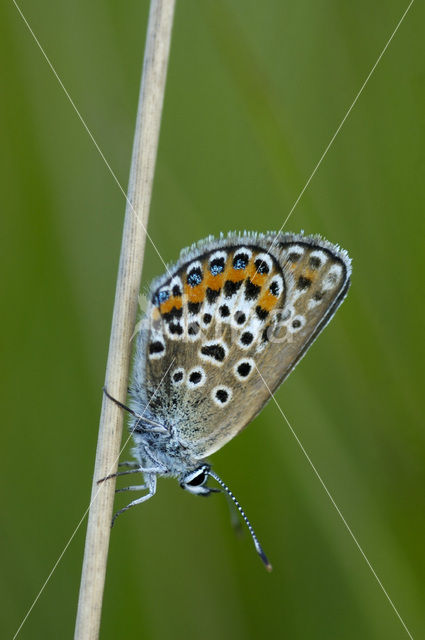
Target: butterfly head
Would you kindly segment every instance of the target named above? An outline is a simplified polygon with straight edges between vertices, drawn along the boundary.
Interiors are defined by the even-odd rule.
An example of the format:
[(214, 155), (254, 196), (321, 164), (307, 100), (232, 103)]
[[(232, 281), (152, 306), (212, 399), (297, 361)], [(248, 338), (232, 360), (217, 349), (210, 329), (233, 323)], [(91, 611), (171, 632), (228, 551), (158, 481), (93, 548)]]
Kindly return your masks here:
[(207, 496), (220, 490), (212, 488), (205, 486), (208, 479), (210, 470), (210, 465), (203, 463), (195, 469), (181, 476), (180, 481), (180, 486), (191, 493), (197, 495)]

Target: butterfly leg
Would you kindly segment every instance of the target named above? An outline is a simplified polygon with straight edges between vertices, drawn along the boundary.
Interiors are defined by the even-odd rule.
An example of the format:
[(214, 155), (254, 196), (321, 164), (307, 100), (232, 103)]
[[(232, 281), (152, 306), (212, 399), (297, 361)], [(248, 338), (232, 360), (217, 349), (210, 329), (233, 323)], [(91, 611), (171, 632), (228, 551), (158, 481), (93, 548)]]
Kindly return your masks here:
[(145, 459), (146, 462), (151, 461), (154, 466), (149, 468), (142, 465), (141, 464), (140, 469), (143, 473), (150, 474), (148, 473), (161, 474), (166, 473), (168, 470), (166, 466), (158, 461), (152, 454), (147, 447), (144, 447)]
[(140, 471), (145, 474), (163, 474), (166, 472), (166, 468), (162, 466), (161, 467), (157, 466), (159, 467), (142, 467), (141, 466)]
[(121, 476), (140, 472), (141, 470), (140, 465), (136, 465), (136, 467), (126, 471), (119, 472), (112, 474), (109, 475), (102, 478), (97, 481), (97, 485), (107, 480)]
[(135, 468), (140, 466), (137, 462), (131, 461), (123, 461), (118, 464), (118, 466), (121, 466)]
[(143, 496), (139, 498), (134, 500), (126, 506), (119, 510), (113, 517), (111, 524), (111, 529), (114, 524), (117, 517), (132, 507), (142, 503), (146, 501), (155, 495), (156, 491), (156, 487), (157, 481), (156, 475), (152, 473), (153, 474), (147, 474), (147, 479), (146, 477), (148, 488), (148, 493)]
[(145, 484), (141, 485), (133, 485), (125, 487), (120, 488), (115, 490), (115, 493), (123, 492), (128, 491), (142, 491), (146, 489), (147, 489), (147, 485)]

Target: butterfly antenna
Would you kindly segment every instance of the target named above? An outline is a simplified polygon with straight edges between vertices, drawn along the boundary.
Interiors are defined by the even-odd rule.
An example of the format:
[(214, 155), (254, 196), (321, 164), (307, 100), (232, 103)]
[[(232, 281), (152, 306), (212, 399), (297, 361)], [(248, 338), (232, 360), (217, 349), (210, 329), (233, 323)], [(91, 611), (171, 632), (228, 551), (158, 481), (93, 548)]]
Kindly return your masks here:
[(269, 561), (258, 539), (252, 526), (240, 504), (232, 492), (229, 488), (221, 479), (215, 472), (209, 469), (207, 474), (215, 479), (218, 483), (225, 491), (231, 499), (237, 508), (247, 526), (248, 529), (252, 537), (256, 550), (265, 566), (268, 571), (272, 571), (272, 566)]
[(105, 386), (104, 385), (103, 390), (103, 391), (107, 398), (108, 398), (116, 404), (116, 405), (125, 410), (135, 417), (140, 419), (141, 416), (140, 416), (135, 412), (127, 406), (112, 396), (110, 395)]
[[(104, 385), (103, 390), (104, 394), (119, 407), (125, 410), (138, 419), (138, 421), (144, 421), (145, 423), (153, 425), (156, 430), (160, 432), (167, 433), (167, 429), (162, 425), (142, 416), (138, 414), (126, 405), (121, 402), (109, 394), (105, 386)], [(132, 430), (134, 431), (136, 428), (138, 423), (136, 423), (136, 427)]]

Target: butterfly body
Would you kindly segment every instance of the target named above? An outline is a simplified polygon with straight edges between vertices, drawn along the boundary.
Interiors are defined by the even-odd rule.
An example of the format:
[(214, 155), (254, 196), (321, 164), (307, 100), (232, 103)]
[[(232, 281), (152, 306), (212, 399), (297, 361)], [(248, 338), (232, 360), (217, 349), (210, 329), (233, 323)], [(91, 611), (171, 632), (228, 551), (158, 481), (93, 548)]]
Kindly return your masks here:
[(181, 442), (178, 431), (172, 423), (164, 420), (162, 423), (168, 433), (158, 433), (152, 432), (149, 425), (143, 426), (143, 420), (136, 420), (138, 424), (132, 434), (135, 445), (132, 451), (138, 463), (145, 474), (150, 473), (159, 476), (167, 476), (182, 479), (189, 473), (199, 466), (199, 461), (194, 458), (189, 448)]

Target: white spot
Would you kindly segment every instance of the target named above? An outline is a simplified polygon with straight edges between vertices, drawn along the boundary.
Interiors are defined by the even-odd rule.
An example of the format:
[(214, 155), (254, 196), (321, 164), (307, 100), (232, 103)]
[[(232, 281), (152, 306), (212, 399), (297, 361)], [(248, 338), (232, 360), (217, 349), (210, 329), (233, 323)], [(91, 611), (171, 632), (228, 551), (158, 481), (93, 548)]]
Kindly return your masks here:
[(307, 308), (310, 310), (314, 308), (322, 302), (322, 299), (318, 300), (312, 298), (308, 301)]
[(231, 324), (232, 324), (232, 327), (241, 329), (246, 323), (248, 318), (246, 314), (246, 313), (239, 309), (237, 311), (233, 312)]
[(260, 328), (263, 323), (262, 321), (255, 317), (253, 317), (247, 326), (243, 327), (239, 337), (238, 344), (240, 348), (245, 350), (250, 349), (254, 345), (258, 338), (260, 333)]
[(259, 253), (255, 258), (254, 264), (258, 262), (256, 261), (261, 261), (263, 262), (267, 265), (269, 274), (272, 270), (273, 266), (273, 261), (270, 255), (271, 254), (263, 253)]
[(288, 306), (283, 309), (282, 315), (280, 321), (283, 324), (287, 322), (293, 314), (295, 310), (293, 306)]
[[(242, 358), (235, 364), (233, 369), (235, 377), (240, 381), (246, 381), (251, 375), (255, 367), (255, 361), (251, 358)], [(240, 368), (240, 371), (237, 370)]]
[[(173, 318), (170, 322), (165, 323), (167, 337), (172, 340), (183, 340), (184, 333), (182, 324), (180, 319)], [(181, 327), (181, 331), (176, 328)]]
[(221, 295), (217, 300), (217, 304), (214, 315), (215, 319), (219, 322), (224, 323), (230, 323), (232, 319), (233, 309), (234, 309), (233, 305), (232, 300), (227, 299)]
[[(224, 268), (226, 267), (227, 256), (228, 254), (224, 251), (216, 251), (210, 256), (209, 261), (209, 265), (208, 267), (211, 272), (211, 264), (214, 260), (218, 260), (223, 259), (224, 261)], [(223, 268), (223, 271), (219, 271), (216, 275), (220, 275), (221, 272), (222, 274), (224, 270)]]
[[(201, 319), (201, 325), (203, 328), (207, 328), (211, 326), (212, 323), (213, 325), (214, 319), (215, 309), (216, 305), (214, 304), (210, 304), (206, 302), (205, 301), (202, 308)], [(207, 316), (207, 318), (205, 321), (205, 316)], [(209, 319), (209, 316), (211, 316), (211, 319)]]
[[(246, 323), (252, 312), (255, 302), (255, 306), (257, 304), (257, 300), (254, 301), (246, 300), (242, 292), (238, 299), (233, 306), (231, 310), (231, 325), (236, 329), (242, 329)], [(244, 322), (237, 322), (238, 318), (243, 319), (243, 316), (245, 316)]]
[(188, 274), (194, 270), (199, 268), (202, 272), (202, 265), (200, 261), (196, 260), (189, 264), (187, 268), (187, 272)]
[(182, 385), (185, 379), (185, 372), (184, 368), (180, 367), (176, 367), (172, 372), (170, 378), (171, 376), (171, 381), (173, 385), (177, 386)]
[[(186, 280), (191, 288), (199, 285), (202, 281), (203, 277), (203, 272), (202, 265), (200, 261), (194, 261), (188, 265), (187, 270)], [(197, 281), (193, 282), (189, 282), (191, 276), (194, 272), (198, 270), (199, 269), (201, 273), (199, 282)]]
[(327, 261), (328, 257), (324, 252), (319, 250), (315, 250), (310, 253), (310, 259), (315, 258), (320, 261), (320, 263), (316, 269), (318, 269), (322, 268)]
[(305, 289), (301, 290), (297, 288), (295, 289), (293, 289), (290, 294), (290, 299), (292, 303), (295, 303), (300, 297), (305, 295), (307, 293), (308, 289)]
[(283, 290), (283, 280), (281, 276), (279, 275), (275, 275), (272, 279), (269, 285), (269, 289), (272, 294), (273, 295), (277, 298), (282, 294)]
[(340, 264), (332, 265), (324, 279), (322, 286), (322, 290), (326, 291), (335, 288), (341, 278), (342, 274), (342, 268)]
[(194, 367), (188, 372), (186, 382), (187, 386), (192, 389), (201, 387), (205, 384), (207, 377), (205, 372), (202, 367)]
[(294, 333), (299, 331), (305, 325), (306, 321), (305, 317), (301, 315), (296, 315), (288, 324), (288, 329), (290, 333)]
[(297, 263), (303, 255), (305, 250), (302, 246), (298, 245), (293, 245), (287, 248), (287, 257), (292, 256), (294, 260), (290, 260)]
[(233, 260), (236, 260), (239, 256), (243, 254), (248, 256), (248, 261), (251, 259), (252, 255), (252, 251), (246, 247), (241, 247), (237, 249), (234, 254)]
[(187, 326), (186, 335), (189, 341), (194, 342), (198, 340), (202, 337), (201, 325), (197, 316), (190, 315), (187, 319)]
[(172, 296), (173, 295), (174, 295), (173, 291), (174, 287), (178, 287), (179, 291), (180, 291), (180, 295), (183, 295), (183, 286), (181, 278), (178, 276), (174, 276), (170, 282), (169, 287)]
[(211, 391), (211, 396), (215, 404), (221, 408), (226, 406), (230, 401), (232, 397), (233, 393), (231, 388), (226, 386), (221, 385), (213, 388), (212, 393)]

